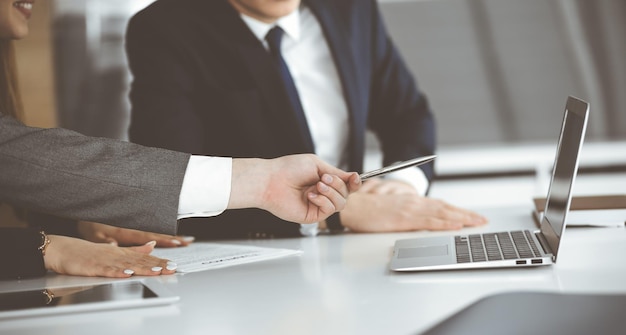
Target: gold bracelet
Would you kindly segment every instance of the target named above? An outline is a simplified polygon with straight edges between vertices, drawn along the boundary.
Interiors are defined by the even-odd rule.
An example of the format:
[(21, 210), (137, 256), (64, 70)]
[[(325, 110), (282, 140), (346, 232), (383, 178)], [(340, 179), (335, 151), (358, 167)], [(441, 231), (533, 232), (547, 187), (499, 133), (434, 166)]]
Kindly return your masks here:
[(40, 250), (42, 254), (42, 256), (45, 256), (46, 249), (51, 242), (51, 241), (45, 233), (44, 231), (40, 231), (40, 233), (42, 237), (42, 242), (41, 246), (38, 247), (38, 250)]
[(51, 303), (54, 299), (54, 294), (50, 291), (48, 289), (44, 289), (42, 292), (42, 294), (46, 297), (46, 301), (45, 304), (47, 305)]

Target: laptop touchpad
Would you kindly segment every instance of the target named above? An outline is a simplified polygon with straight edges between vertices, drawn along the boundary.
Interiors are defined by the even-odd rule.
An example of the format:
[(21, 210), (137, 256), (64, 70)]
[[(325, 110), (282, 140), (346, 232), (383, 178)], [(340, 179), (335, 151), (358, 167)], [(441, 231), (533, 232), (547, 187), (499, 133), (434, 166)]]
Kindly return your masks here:
[(434, 246), (415, 247), (405, 248), (398, 248), (398, 258), (404, 258), (427, 257), (431, 257), (444, 256), (448, 255), (448, 250), (447, 245), (438, 245)]

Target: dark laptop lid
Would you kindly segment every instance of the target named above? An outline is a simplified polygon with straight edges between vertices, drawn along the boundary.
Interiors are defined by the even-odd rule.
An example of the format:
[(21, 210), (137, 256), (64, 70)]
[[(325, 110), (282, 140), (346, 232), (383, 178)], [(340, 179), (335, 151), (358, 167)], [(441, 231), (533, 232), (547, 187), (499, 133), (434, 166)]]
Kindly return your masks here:
[(571, 294), (540, 292), (510, 292), (496, 294), (479, 300), (458, 312), (421, 334), (426, 335), (443, 334), (447, 335), (464, 334), (505, 334), (510, 335), (547, 334), (554, 335), (623, 334), (626, 326), (626, 322), (623, 316), (623, 308), (626, 304), (626, 295), (582, 294)]

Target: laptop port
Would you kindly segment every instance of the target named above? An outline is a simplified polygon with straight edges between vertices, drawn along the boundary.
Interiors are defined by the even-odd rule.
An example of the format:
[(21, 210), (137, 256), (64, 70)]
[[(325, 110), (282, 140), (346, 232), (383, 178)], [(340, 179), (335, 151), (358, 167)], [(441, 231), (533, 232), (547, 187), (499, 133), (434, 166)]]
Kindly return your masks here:
[(541, 259), (532, 259), (531, 262), (533, 264), (542, 264), (543, 262), (543, 260)]
[(516, 265), (523, 265), (527, 263), (527, 261), (525, 260), (517, 260), (516, 263)]

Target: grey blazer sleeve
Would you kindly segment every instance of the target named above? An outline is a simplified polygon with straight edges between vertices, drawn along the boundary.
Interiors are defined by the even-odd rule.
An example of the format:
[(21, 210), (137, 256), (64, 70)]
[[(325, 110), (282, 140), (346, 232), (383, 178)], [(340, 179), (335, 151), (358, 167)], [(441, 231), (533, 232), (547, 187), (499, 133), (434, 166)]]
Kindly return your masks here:
[(59, 128), (45, 129), (28, 127), (9, 117), (0, 114), (0, 201), (28, 209), (79, 220), (88, 220), (123, 227), (172, 234), (176, 233), (178, 204), (182, 183), (190, 155), (166, 150), (146, 147), (126, 142), (102, 138), (87, 137), (75, 132)]

